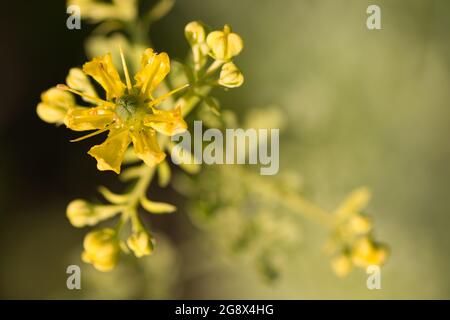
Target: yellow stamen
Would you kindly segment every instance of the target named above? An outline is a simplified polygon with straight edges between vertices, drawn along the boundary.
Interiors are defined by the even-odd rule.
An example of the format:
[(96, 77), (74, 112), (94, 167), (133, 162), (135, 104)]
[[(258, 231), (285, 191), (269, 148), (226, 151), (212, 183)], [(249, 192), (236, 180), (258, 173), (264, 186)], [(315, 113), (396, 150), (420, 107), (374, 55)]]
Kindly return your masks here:
[(172, 95), (184, 89), (190, 85), (188, 84), (186, 84), (169, 92), (159, 97), (154, 100), (150, 101), (148, 105), (150, 107), (152, 107), (160, 103)]
[(119, 49), (122, 63), (123, 71), (125, 75), (127, 88), (129, 93), (130, 93), (131, 89), (132, 89), (131, 82), (127, 66), (123, 51), (121, 46), (119, 46)]
[(62, 84), (58, 84), (57, 87), (58, 89), (68, 91), (85, 98), (91, 100), (95, 101), (100, 104), (102, 104), (106, 106), (114, 107), (115, 105), (114, 103), (101, 99), (100, 98), (88, 95), (85, 94), (77, 90), (75, 90), (71, 88), (66, 85)]
[(94, 132), (81, 137), (76, 139), (70, 140), (70, 142), (78, 142), (94, 136), (102, 133), (110, 129), (108, 128), (110, 127), (106, 127), (106, 128), (98, 130)]

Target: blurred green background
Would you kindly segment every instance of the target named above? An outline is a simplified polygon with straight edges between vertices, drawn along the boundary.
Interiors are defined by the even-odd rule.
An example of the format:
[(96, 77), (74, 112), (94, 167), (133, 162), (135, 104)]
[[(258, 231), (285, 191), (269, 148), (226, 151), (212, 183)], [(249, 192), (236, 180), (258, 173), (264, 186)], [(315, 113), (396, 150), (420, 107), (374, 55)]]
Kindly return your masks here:
[[(113, 173), (97, 173), (93, 160), (85, 154), (92, 142), (68, 143), (73, 134), (63, 127), (57, 128), (44, 124), (34, 113), (41, 92), (64, 80), (69, 67), (81, 65), (85, 60), (83, 41), (93, 27), (83, 22), (81, 31), (66, 29), (65, 2), (11, 2), (1, 14), (2, 105), (0, 109), (0, 141), (2, 148), (0, 160), (0, 297), (5, 298), (279, 298), (359, 298), (363, 299), (450, 298), (450, 244), (448, 199), (450, 191), (450, 147), (448, 142), (450, 114), (450, 2), (443, 0), (364, 1), (360, 0), (253, 0), (243, 1), (179, 1), (168, 15), (153, 25), (150, 34), (157, 51), (167, 51), (171, 57), (182, 59), (188, 49), (183, 33), (184, 24), (198, 19), (217, 29), (228, 23), (245, 40), (245, 49), (237, 60), (247, 79), (243, 88), (219, 95), (223, 106), (235, 110), (242, 120), (250, 111), (275, 105), (288, 121), (281, 134), (281, 173), (293, 174), (302, 179), (305, 195), (331, 211), (352, 188), (362, 185), (370, 186), (374, 195), (368, 211), (375, 220), (375, 235), (391, 247), (391, 256), (382, 272), (382, 290), (366, 289), (366, 274), (358, 269), (342, 280), (331, 272), (328, 258), (322, 251), (327, 233), (306, 221), (301, 228), (302, 241), (277, 282), (268, 285), (243, 259), (231, 259), (213, 246), (209, 235), (191, 225), (184, 209), (186, 201), (172, 189), (159, 190), (153, 186), (158, 198), (177, 203), (180, 209), (175, 215), (154, 218), (151, 225), (162, 235), (155, 255), (143, 260), (126, 262), (112, 274), (100, 274), (78, 260), (84, 231), (73, 228), (65, 217), (65, 205), (76, 197), (92, 198), (97, 185), (119, 186)], [(82, 291), (66, 290), (66, 266), (79, 263), (82, 267)], [(379, 4), (382, 15), (382, 30), (369, 31), (366, 27), (366, 9), (369, 4)]]

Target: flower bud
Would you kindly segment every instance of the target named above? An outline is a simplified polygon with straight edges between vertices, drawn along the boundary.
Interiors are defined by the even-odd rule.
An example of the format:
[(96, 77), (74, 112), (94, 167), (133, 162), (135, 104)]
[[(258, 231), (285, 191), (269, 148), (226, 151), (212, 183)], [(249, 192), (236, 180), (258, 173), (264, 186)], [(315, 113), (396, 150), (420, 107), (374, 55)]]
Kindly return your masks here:
[(229, 60), (240, 53), (243, 48), (243, 42), (241, 38), (238, 34), (231, 32), (231, 26), (225, 25), (222, 31), (214, 31), (208, 34), (206, 40), (207, 44), (211, 51), (211, 55), (214, 59), (221, 60)]
[(133, 251), (136, 256), (137, 257), (141, 257), (146, 255), (150, 255), (153, 251), (153, 240), (151, 236), (144, 230), (142, 230), (135, 233), (134, 233), (128, 238), (127, 243), (128, 247)]
[(63, 123), (65, 117), (69, 109), (75, 105), (75, 101), (71, 93), (69, 93), (56, 88), (50, 88), (41, 95), (41, 101), (38, 105), (36, 111), (39, 117), (45, 122), (59, 124)]
[(71, 224), (76, 227), (80, 228), (86, 226), (91, 226), (96, 224), (100, 221), (111, 217), (118, 213), (122, 209), (120, 206), (112, 205), (94, 205), (84, 200), (80, 199), (77, 199), (70, 202), (66, 210), (66, 214)]
[(66, 214), (72, 225), (76, 227), (81, 227), (92, 224), (92, 217), (94, 212), (93, 207), (91, 204), (81, 199), (77, 199), (70, 202), (66, 210)]
[(244, 77), (240, 70), (238, 69), (234, 63), (230, 62), (223, 64), (220, 74), (220, 77), (218, 83), (223, 86), (225, 87), (232, 88), (238, 87), (242, 85), (244, 81)]
[(200, 22), (196, 21), (195, 21), (188, 23), (185, 27), (185, 36), (188, 42), (191, 46), (203, 43), (205, 42), (205, 31), (203, 26)]
[(82, 260), (87, 263), (91, 263), (97, 270), (105, 272), (113, 269), (117, 264), (120, 251), (120, 247), (116, 232), (112, 229), (106, 227), (105, 229), (97, 230), (87, 234), (84, 240), (84, 251), (82, 254)]

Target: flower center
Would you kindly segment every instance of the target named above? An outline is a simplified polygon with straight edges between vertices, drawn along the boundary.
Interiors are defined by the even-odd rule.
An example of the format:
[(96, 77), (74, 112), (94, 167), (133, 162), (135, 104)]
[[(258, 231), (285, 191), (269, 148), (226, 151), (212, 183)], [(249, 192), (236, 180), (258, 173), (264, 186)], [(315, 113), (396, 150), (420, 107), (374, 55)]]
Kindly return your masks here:
[(134, 116), (135, 116), (140, 106), (140, 101), (139, 97), (133, 94), (126, 94), (116, 100), (116, 106), (115, 111), (118, 116), (125, 122), (127, 121)]

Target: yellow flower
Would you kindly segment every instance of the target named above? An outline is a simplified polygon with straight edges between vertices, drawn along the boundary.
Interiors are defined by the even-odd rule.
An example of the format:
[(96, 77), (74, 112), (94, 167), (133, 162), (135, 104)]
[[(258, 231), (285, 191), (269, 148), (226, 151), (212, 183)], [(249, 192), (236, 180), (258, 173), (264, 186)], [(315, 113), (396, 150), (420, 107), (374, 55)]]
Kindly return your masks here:
[(116, 232), (112, 229), (106, 227), (105, 229), (97, 230), (87, 234), (84, 241), (84, 251), (82, 255), (82, 260), (87, 263), (91, 263), (97, 270), (105, 272), (113, 269), (117, 264), (120, 251), (120, 247)]
[(144, 230), (142, 230), (135, 233), (134, 233), (128, 238), (127, 243), (128, 247), (133, 251), (136, 257), (141, 257), (146, 255), (150, 255), (153, 251), (153, 240), (151, 236)]
[(223, 86), (230, 88), (233, 88), (241, 86), (243, 84), (244, 80), (243, 74), (241, 72), (236, 66), (234, 63), (230, 62), (223, 64), (220, 74), (220, 77), (218, 83)]
[[(99, 98), (79, 69), (72, 69), (67, 79), (67, 83), (75, 87), (59, 85), (58, 88), (80, 95), (86, 100), (96, 104), (91, 107), (75, 106), (72, 95), (63, 91), (52, 91), (52, 95), (62, 95), (59, 99), (54, 98), (50, 101), (44, 93), (38, 112), (43, 109), (42, 104), (60, 108), (67, 105), (67, 111), (63, 119), (67, 127), (76, 131), (99, 130), (73, 141), (77, 141), (109, 130), (108, 136), (104, 143), (92, 147), (88, 153), (97, 160), (97, 169), (102, 170), (111, 170), (119, 174), (122, 161), (129, 144), (133, 143), (135, 154), (149, 166), (154, 166), (164, 160), (165, 155), (159, 146), (156, 132), (171, 136), (186, 130), (187, 126), (181, 115), (181, 110), (177, 108), (170, 110), (160, 110), (155, 107), (173, 94), (186, 87), (186, 85), (176, 89), (157, 98), (152, 97), (154, 90), (164, 79), (170, 70), (170, 60), (166, 53), (157, 54), (149, 47), (142, 56), (141, 67), (135, 76), (135, 83), (133, 87), (122, 51), (121, 56), (126, 81), (123, 83), (118, 72), (112, 62), (111, 54), (97, 57), (83, 66), (83, 72), (96, 80), (106, 92), (106, 100)], [(52, 118), (62, 122), (62, 116)]]
[(73, 97), (70, 93), (62, 91), (56, 88), (52, 88), (42, 93), (41, 98), (42, 102), (38, 104), (36, 111), (39, 117), (45, 122), (59, 124), (63, 123), (67, 113), (69, 109), (75, 106), (75, 101)]
[(242, 51), (243, 47), (243, 42), (240, 36), (236, 33), (232, 33), (229, 25), (225, 25), (222, 31), (214, 31), (208, 34), (206, 41), (209, 48), (210, 48), (212, 57), (217, 60), (227, 61), (236, 56)]
[(375, 245), (372, 240), (367, 237), (363, 237), (356, 242), (352, 248), (351, 257), (353, 264), (359, 267), (366, 267), (370, 265), (382, 265), (386, 260), (388, 254), (387, 249), (383, 246), (379, 245)]

